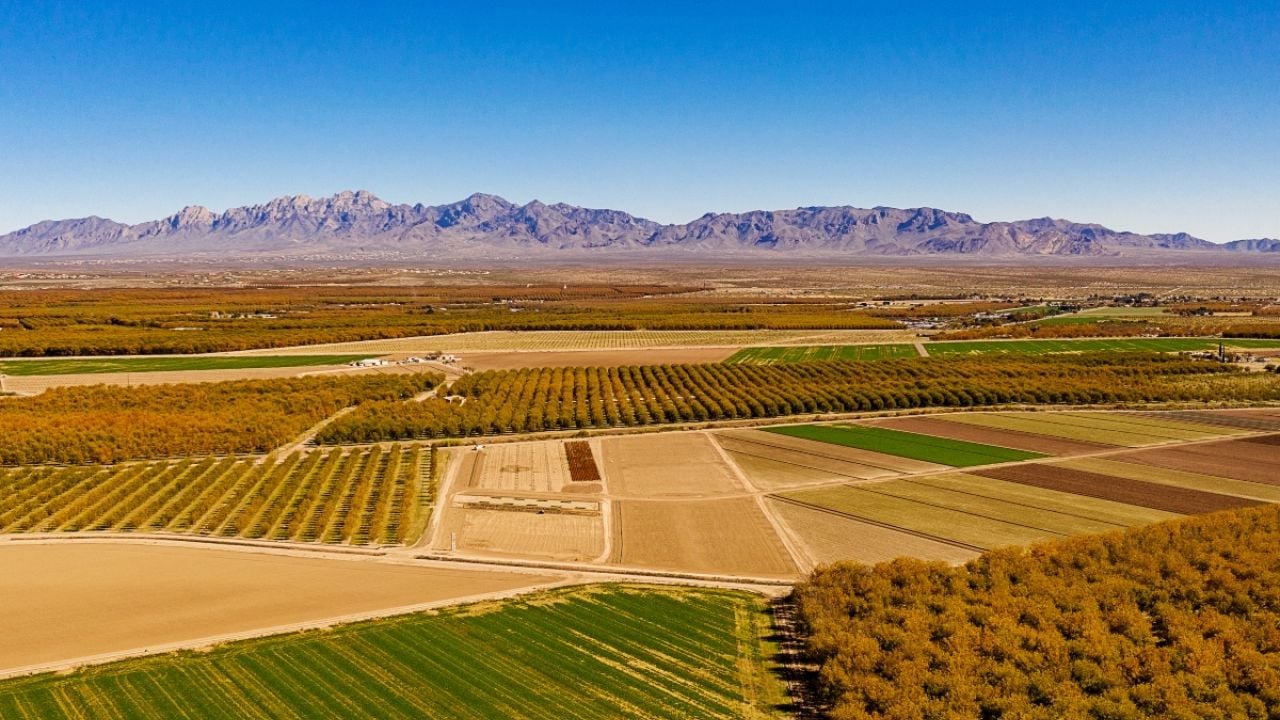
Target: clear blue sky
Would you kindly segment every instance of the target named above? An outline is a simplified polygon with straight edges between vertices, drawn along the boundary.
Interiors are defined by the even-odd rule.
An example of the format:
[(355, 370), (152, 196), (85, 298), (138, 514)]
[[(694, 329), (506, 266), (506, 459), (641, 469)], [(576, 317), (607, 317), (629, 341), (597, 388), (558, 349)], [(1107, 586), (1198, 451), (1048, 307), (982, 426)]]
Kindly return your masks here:
[(95, 214), (129, 222), (158, 218), (191, 203), (221, 209), (289, 194), (319, 195), (363, 187), (392, 202), (449, 202), (481, 190), (522, 202), (535, 199), (621, 209), (662, 221), (685, 222), (703, 213), (820, 204), (932, 206), (969, 212), (982, 221), (1051, 215), (1145, 232), (1185, 230), (1214, 241), (1280, 235), (1280, 3), (1147, 2), (869, 3), (637, 3), (522, 3), (48, 2), (0, 1), (0, 233), (43, 219)]

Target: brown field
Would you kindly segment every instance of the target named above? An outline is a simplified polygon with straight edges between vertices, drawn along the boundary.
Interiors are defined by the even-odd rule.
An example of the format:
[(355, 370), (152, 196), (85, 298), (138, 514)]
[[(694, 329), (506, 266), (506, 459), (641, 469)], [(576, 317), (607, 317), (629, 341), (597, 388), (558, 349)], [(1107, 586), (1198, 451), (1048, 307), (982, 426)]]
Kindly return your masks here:
[(1029, 433), (948, 422), (945, 415), (937, 417), (902, 417), (871, 421), (866, 424), (898, 430), (978, 443), (1005, 447), (1051, 455), (1067, 455), (1093, 452), (1111, 447), (1103, 444), (1029, 434)]
[(1196, 514), (1256, 505), (1261, 503), (1244, 498), (1105, 475), (1098, 473), (1045, 464), (1027, 464), (990, 468), (973, 473), (978, 475), (1016, 483), (1141, 506), (1182, 514)]
[(614, 503), (614, 561), (624, 565), (687, 572), (777, 577), (795, 577), (799, 571), (754, 498), (733, 498), (719, 500), (661, 501), (627, 500)]
[(978, 556), (977, 552), (926, 538), (855, 520), (839, 514), (772, 497), (767, 500), (771, 510), (799, 539), (810, 558), (817, 563), (830, 563), (840, 561), (854, 561), (870, 564), (887, 561), (897, 557), (906, 556), (957, 563), (963, 562)]
[(586, 441), (567, 441), (563, 448), (568, 465), (571, 481), (575, 483), (601, 483), (603, 479), (600, 473), (590, 442)]
[[(605, 549), (603, 520), (599, 514), (587, 515), (548, 512), (540, 514), (536, 512), (468, 508), (451, 514), (461, 518), (461, 526), (457, 531), (458, 549), (513, 556), (584, 562), (597, 559)], [(442, 539), (446, 549), (450, 541), (447, 531)]]
[(504, 443), (486, 445), (483, 451), (469, 453), (477, 457), (471, 462), (479, 465), (479, 470), (472, 472), (465, 487), (528, 492), (560, 492), (567, 483), (571, 482), (569, 468), (560, 441), (543, 442)]
[(1066, 460), (1058, 464), (1066, 467), (1133, 479), (1178, 486), (1272, 502), (1280, 503), (1280, 487), (1272, 485), (1173, 469), (1117, 459), (1111, 458), (1083, 458)]
[(1280, 449), (1259, 443), (1245, 444), (1242, 440), (1184, 447), (1165, 448), (1117, 455), (1113, 459), (1202, 474), (1273, 485), (1280, 485), (1280, 458), (1276, 457)]
[(554, 581), (554, 576), (401, 566), (367, 560), (325, 559), (197, 547), (104, 543), (21, 544), (11, 541), (0, 548), (0, 671), (216, 637), (509, 590)]
[[(813, 464), (819, 459), (835, 461), (845, 468), (844, 474), (865, 478), (884, 477), (898, 474), (949, 470), (948, 466), (827, 443), (756, 430), (734, 430), (716, 434), (724, 447), (729, 448), (725, 443), (728, 437), (740, 442), (733, 443), (735, 451), (744, 452), (747, 445), (756, 447), (750, 452), (774, 459), (798, 462), (805, 458), (807, 464)], [(867, 469), (863, 475), (859, 468), (850, 466), (861, 466)]]
[(601, 458), (608, 488), (612, 495), (626, 497), (701, 497), (745, 492), (730, 468), (717, 451), (709, 435), (700, 431), (612, 437), (601, 440)]
[(1140, 413), (1149, 417), (1187, 421), (1200, 424), (1245, 430), (1280, 430), (1280, 415), (1272, 414), (1265, 411), (1245, 410), (1236, 410), (1232, 411), (1161, 411)]
[(634, 365), (650, 365), (692, 363), (720, 363), (738, 350), (736, 346), (722, 347), (655, 348), (618, 350), (538, 351), (518, 351), (494, 353), (467, 353), (459, 356), (459, 365), (476, 371), (552, 367), (616, 367)]

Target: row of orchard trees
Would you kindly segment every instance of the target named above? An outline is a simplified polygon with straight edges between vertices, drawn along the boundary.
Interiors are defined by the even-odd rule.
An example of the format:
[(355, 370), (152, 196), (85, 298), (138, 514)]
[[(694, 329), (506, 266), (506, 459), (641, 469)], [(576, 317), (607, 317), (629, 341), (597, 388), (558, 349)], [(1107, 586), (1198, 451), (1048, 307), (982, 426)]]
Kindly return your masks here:
[(0, 398), (0, 465), (46, 463), (110, 463), (125, 460), (230, 453), (263, 452), (286, 443), (316, 423), (343, 408), (369, 401), (398, 402), (437, 385), (442, 378), (438, 374), (415, 374), (335, 376), (129, 387), (103, 385), (52, 389), (32, 398)]
[(1280, 567), (1274, 555), (1280, 540), (1280, 508), (1267, 505), (1101, 536), (1078, 538), (1034, 547), (993, 551), (961, 567), (903, 559), (872, 567), (844, 563), (820, 568), (794, 592), (811, 651), (820, 668), (820, 683), (835, 720), (886, 718), (1273, 718), (1280, 705)]
[[(485, 434), (774, 417), (803, 414), (929, 407), (966, 407), (1013, 403), (1100, 403), (1121, 401), (1194, 399), (1198, 389), (1178, 380), (1186, 376), (1231, 375), (1226, 367), (1147, 354), (1132, 356), (1112, 354), (1105, 356), (1008, 357), (909, 359), (874, 362), (826, 362), (768, 365), (725, 364), (531, 369), (483, 372), (464, 377), (450, 388), (455, 397), (418, 403), (371, 403), (326, 427), (318, 439), (330, 443), (367, 442), (395, 439), (453, 437)], [(1248, 392), (1268, 392), (1251, 384)], [(1215, 394), (1228, 391), (1218, 382)]]

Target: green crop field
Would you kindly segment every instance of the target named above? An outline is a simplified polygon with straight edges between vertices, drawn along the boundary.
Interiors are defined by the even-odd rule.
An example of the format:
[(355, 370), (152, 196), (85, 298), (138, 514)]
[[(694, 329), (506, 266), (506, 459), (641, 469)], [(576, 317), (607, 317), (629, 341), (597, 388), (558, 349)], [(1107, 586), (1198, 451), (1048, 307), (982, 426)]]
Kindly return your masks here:
[(128, 357), (75, 359), (41, 359), (0, 361), (0, 373), (15, 376), (120, 373), (136, 372), (228, 370), (339, 365), (370, 356), (364, 355), (339, 354), (333, 355), (253, 356)]
[(962, 467), (1020, 461), (1044, 457), (1037, 453), (876, 427), (841, 425), (791, 425), (764, 429), (770, 432), (941, 464)]
[(781, 718), (786, 692), (774, 672), (769, 620), (762, 598), (728, 591), (655, 589), (597, 586), (536, 595), (525, 600), (465, 607), (225, 645), (206, 652), (172, 654), (87, 668), (68, 675), (46, 675), (0, 682), (0, 717), (269, 718), (373, 717), (382, 718), (544, 718), (554, 720), (633, 717), (664, 718)]
[(739, 350), (724, 361), (728, 363), (770, 364), (837, 360), (860, 361), (879, 360), (888, 358), (917, 357), (918, 353), (913, 344), (897, 343), (877, 345), (835, 345), (813, 346), (771, 347), (750, 347)]
[(414, 539), (421, 530), (434, 489), (431, 483), (432, 450), (418, 445), (376, 447), (347, 452), (340, 450), (293, 453), (279, 462), (231, 457), (95, 466), (20, 468), (0, 472), (0, 532), (156, 531), (226, 537), (356, 544), (398, 544)]

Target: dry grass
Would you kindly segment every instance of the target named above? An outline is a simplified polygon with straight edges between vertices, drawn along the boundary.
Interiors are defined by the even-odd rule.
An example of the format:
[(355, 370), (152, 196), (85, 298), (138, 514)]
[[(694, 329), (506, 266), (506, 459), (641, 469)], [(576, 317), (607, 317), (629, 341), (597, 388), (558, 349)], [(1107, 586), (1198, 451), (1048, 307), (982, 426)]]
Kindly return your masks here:
[(745, 491), (717, 451), (708, 435), (699, 431), (613, 437), (602, 439), (600, 446), (607, 486), (613, 495), (624, 497), (704, 497)]
[(904, 556), (955, 563), (963, 562), (977, 556), (978, 552), (878, 526), (860, 522), (836, 514), (770, 497), (768, 501), (773, 513), (784, 522), (799, 539), (811, 558), (818, 563), (850, 561), (872, 564)]

